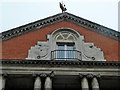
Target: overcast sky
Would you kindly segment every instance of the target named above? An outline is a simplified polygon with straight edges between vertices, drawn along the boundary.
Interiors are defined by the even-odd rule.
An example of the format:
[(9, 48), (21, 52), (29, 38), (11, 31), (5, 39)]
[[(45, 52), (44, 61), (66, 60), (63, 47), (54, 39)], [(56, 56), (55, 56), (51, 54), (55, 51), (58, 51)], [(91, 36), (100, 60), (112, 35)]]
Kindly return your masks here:
[(120, 0), (1, 0), (0, 3), (0, 32), (1, 32), (17, 27), (28, 23), (33, 22), (37, 20), (60, 13), (61, 13), (61, 9), (59, 7), (59, 2), (63, 1), (65, 3), (67, 10), (68, 13), (71, 13), (78, 16), (91, 21), (97, 23), (115, 30), (118, 30), (118, 1)]

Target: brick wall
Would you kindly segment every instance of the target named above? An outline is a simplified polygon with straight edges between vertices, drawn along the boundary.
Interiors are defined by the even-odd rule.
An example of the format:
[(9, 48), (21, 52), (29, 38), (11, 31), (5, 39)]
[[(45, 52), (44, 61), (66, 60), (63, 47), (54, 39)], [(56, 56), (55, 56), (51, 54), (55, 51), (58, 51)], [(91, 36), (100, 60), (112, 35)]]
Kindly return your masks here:
[(47, 40), (46, 36), (51, 33), (55, 30), (59, 28), (63, 28), (61, 27), (67, 28), (71, 28), (75, 30), (80, 33), (80, 34), (85, 36), (85, 42), (91, 42), (93, 43), (104, 52), (104, 56), (106, 60), (111, 61), (117, 61), (119, 60), (120, 62), (120, 59), (118, 59), (118, 41), (107, 37), (92, 31), (88, 30), (84, 28), (74, 24), (66, 21), (62, 21), (62, 22), (57, 23), (43, 28), (39, 30), (33, 31), (17, 37), (11, 39), (6, 41), (2, 42), (2, 58), (5, 59), (24, 59), (26, 58), (28, 54), (28, 49), (29, 51), (30, 47), (36, 45), (38, 41), (45, 41)]

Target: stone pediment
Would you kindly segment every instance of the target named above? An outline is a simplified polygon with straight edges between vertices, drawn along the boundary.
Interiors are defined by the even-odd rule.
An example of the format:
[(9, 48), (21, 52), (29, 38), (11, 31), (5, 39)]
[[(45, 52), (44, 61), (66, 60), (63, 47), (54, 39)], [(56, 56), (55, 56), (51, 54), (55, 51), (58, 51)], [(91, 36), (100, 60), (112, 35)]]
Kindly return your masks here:
[(61, 21), (68, 21), (77, 25), (81, 26), (90, 30), (101, 34), (108, 37), (116, 40), (120, 40), (120, 32), (118, 32), (109, 28), (103, 26), (87, 20), (82, 18), (66, 12), (64, 13), (60, 13), (53, 16), (48, 17), (44, 19), (39, 20), (25, 25), (12, 29), (1, 33), (0, 36), (2, 38), (2, 42), (3, 41), (19, 36), (32, 31), (40, 29), (49, 25), (51, 25), (57, 23)]

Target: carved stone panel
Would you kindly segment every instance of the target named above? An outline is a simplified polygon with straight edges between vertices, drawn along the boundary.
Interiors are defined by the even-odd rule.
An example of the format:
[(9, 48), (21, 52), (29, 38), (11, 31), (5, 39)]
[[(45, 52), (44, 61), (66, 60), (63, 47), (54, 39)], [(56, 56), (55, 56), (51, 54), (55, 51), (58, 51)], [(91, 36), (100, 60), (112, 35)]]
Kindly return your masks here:
[(94, 43), (88, 43), (84, 42), (84, 36), (80, 35), (79, 33), (72, 29), (66, 28), (62, 28), (58, 29), (54, 31), (49, 35), (47, 35), (47, 39), (49, 39), (45, 42), (42, 42), (38, 41), (37, 45), (31, 47), (28, 54), (28, 58), (25, 59), (46, 60), (51, 60), (51, 52), (57, 49), (57, 45), (58, 47), (57, 43), (73, 43), (75, 44), (75, 48), (74, 49), (78, 51), (80, 51), (82, 56), (81, 56), (83, 61), (105, 61), (103, 53), (104, 52), (100, 50), (102, 49), (96, 47), (95, 45), (94, 47)]
[(31, 47), (31, 49), (29, 51), (28, 58), (26, 59), (40, 59), (38, 60), (46, 59), (48, 55), (49, 49), (49, 47), (48, 42), (38, 42), (38, 44), (33, 47)]

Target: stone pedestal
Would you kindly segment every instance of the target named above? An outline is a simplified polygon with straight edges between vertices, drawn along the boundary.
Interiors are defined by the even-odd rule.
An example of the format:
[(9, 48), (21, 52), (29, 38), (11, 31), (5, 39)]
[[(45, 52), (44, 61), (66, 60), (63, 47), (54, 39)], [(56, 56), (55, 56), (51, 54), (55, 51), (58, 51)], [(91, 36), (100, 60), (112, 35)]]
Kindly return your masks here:
[(40, 77), (36, 77), (34, 84), (34, 90), (41, 90), (41, 82)]
[(88, 81), (86, 77), (83, 77), (82, 82), (81, 80), (81, 84), (82, 90), (89, 90), (89, 88)]
[(50, 77), (46, 77), (45, 84), (45, 90), (52, 90), (52, 81)]
[(92, 90), (99, 90), (99, 85), (98, 81), (96, 77), (95, 76), (92, 80), (92, 84), (91, 82), (92, 86)]

